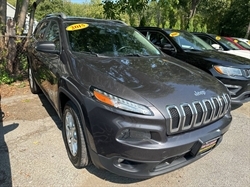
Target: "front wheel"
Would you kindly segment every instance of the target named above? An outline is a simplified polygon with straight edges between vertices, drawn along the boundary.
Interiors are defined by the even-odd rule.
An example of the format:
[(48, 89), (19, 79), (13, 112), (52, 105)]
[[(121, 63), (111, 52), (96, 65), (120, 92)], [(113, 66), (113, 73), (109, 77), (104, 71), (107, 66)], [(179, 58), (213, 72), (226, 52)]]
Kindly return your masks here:
[[(73, 165), (77, 168), (81, 168), (86, 167), (89, 163), (90, 162), (87, 149), (84, 135), (81, 124), (80, 116), (78, 111), (75, 105), (70, 101), (68, 102), (67, 102), (64, 109), (63, 118), (63, 128), (62, 130), (64, 142), (67, 150), (68, 156)], [(85, 125), (85, 121), (82, 121), (83, 125)]]

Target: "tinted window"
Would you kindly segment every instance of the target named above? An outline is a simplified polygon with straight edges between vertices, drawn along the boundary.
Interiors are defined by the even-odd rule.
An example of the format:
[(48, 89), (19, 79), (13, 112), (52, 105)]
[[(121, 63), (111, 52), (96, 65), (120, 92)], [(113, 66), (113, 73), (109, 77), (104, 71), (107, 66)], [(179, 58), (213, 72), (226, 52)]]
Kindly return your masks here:
[(242, 46), (247, 49), (250, 49), (250, 45), (247, 44), (247, 43), (240, 41), (238, 41), (238, 44)]
[[(82, 52), (95, 53), (104, 55), (109, 56), (117, 56), (136, 55), (134, 54), (141, 55), (160, 55), (160, 51), (151, 44), (143, 35), (133, 28), (128, 26), (120, 25), (115, 25), (115, 26), (103, 24), (103, 25), (99, 23), (98, 25), (90, 24), (85, 27), (81, 29), (75, 30), (69, 30), (68, 33), (69, 41), (72, 51), (78, 52)], [(69, 23), (66, 27), (70, 26)]]
[(49, 22), (43, 22), (41, 23), (37, 26), (35, 31), (34, 32), (34, 36), (36, 39), (36, 40), (40, 41), (44, 40), (44, 38), (45, 32)]
[(218, 36), (217, 36), (214, 38), (224, 45), (229, 49), (234, 50), (239, 50), (239, 49), (236, 45), (231, 42), (227, 40), (222, 37)]
[(198, 36), (210, 45), (215, 44), (216, 44), (218, 43), (205, 36)]
[(162, 46), (166, 44), (170, 44), (169, 40), (162, 34), (158, 32), (149, 32), (148, 37), (152, 43), (153, 43), (158, 46)]
[(213, 50), (212, 46), (211, 46), (203, 40), (200, 38), (188, 32), (174, 31), (166, 31), (169, 35), (182, 49), (186, 50), (186, 49), (203, 50)]
[(58, 22), (52, 21), (48, 28), (48, 31), (46, 33), (45, 38), (47, 41), (51, 41), (55, 43), (56, 47), (56, 49), (59, 49), (60, 45), (59, 29), (59, 27), (57, 23)]

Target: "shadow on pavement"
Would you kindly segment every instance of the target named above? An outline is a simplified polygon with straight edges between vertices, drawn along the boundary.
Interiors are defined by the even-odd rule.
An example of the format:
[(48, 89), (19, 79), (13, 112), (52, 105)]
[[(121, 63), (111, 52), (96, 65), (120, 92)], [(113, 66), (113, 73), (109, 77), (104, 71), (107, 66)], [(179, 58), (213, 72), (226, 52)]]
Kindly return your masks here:
[(4, 136), (9, 132), (17, 128), (19, 124), (15, 123), (9, 125), (3, 126), (3, 123), (4, 113), (1, 109), (1, 94), (0, 97), (0, 186), (7, 187), (11, 187), (12, 185), (11, 166), (9, 156), (9, 152), (7, 144), (6, 144)]

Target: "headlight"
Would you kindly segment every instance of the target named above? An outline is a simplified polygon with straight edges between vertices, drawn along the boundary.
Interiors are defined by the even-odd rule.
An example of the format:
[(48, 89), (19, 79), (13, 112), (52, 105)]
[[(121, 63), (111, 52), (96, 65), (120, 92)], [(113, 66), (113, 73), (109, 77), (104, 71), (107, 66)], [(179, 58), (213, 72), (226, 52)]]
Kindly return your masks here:
[(236, 68), (227, 67), (219, 66), (214, 66), (214, 68), (218, 73), (230, 76), (243, 76), (242, 71), (240, 69)]
[(129, 101), (116, 96), (110, 94), (95, 88), (92, 91), (94, 97), (101, 102), (119, 109), (131, 112), (147, 115), (152, 115), (152, 112), (145, 106)]

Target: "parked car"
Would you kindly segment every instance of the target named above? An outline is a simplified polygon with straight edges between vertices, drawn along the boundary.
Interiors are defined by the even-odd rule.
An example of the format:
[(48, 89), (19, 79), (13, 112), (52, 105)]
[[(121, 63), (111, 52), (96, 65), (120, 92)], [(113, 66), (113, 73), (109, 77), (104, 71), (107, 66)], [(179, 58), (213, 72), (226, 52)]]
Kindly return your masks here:
[(232, 43), (236, 46), (241, 50), (248, 50), (248, 49), (239, 44), (237, 39), (230, 37), (222, 37), (226, 40), (227, 40)]
[(161, 49), (165, 53), (176, 58), (184, 61), (203, 70), (208, 73), (212, 75), (225, 84), (231, 94), (232, 101), (232, 105), (233, 109), (234, 109), (240, 106), (245, 102), (250, 101), (250, 60), (242, 57), (220, 52), (216, 50), (203, 40), (195, 35), (186, 31), (183, 31), (175, 29), (165, 29), (154, 27), (137, 27), (138, 30), (147, 37), (150, 41)]
[(250, 50), (250, 40), (242, 38), (234, 38), (234, 42), (241, 46), (242, 47), (248, 50)]
[(29, 76), (30, 88), (33, 93), (42, 91), (55, 109), (63, 123), (62, 130), (63, 137), (69, 159), (76, 168), (86, 167), (91, 163), (99, 168), (108, 170), (118, 175), (134, 178), (147, 178), (169, 172), (193, 162), (209, 152), (221, 142), (223, 135), (229, 128), (232, 118), (230, 114), (230, 95), (225, 86), (211, 75), (205, 74), (201, 70), (169, 56), (163, 53), (153, 45), (138, 31), (120, 21), (85, 18), (68, 17), (63, 14), (52, 14), (43, 19), (36, 28), (33, 36), (28, 45), (27, 56), (29, 67)]
[(237, 46), (234, 42), (230, 41), (224, 37), (218, 36), (218, 35), (202, 33), (196, 33), (192, 33), (199, 37), (205, 41), (213, 47), (218, 50), (222, 52), (231, 54), (243, 57), (250, 59), (250, 52), (244, 48), (243, 49), (245, 50), (243, 50)]

